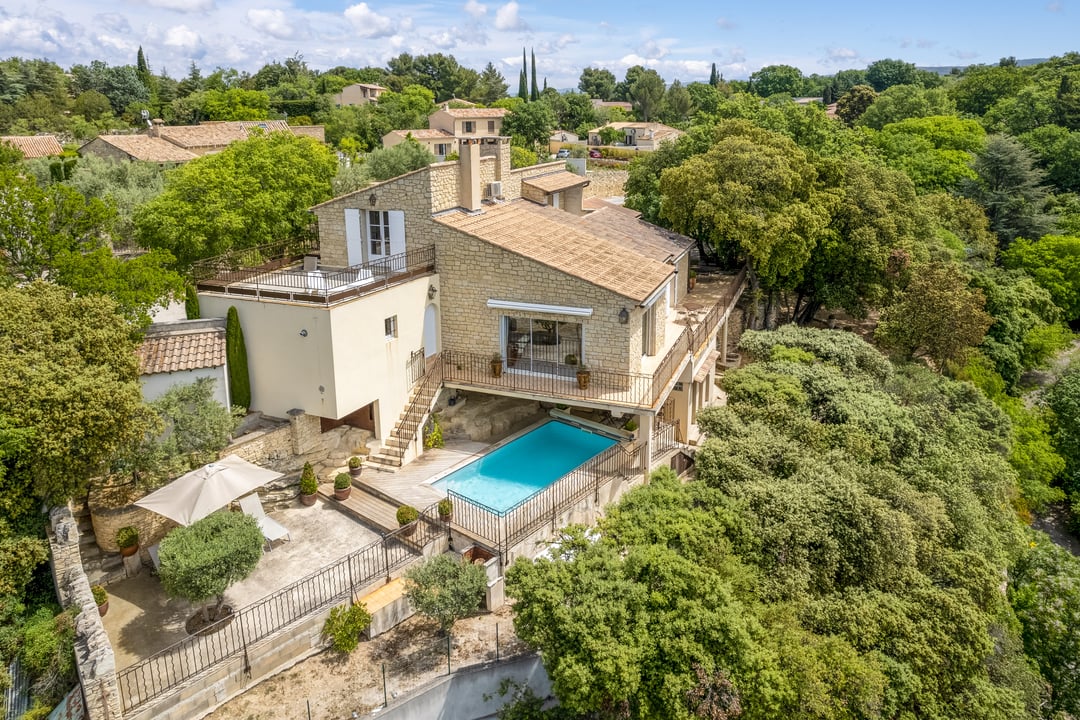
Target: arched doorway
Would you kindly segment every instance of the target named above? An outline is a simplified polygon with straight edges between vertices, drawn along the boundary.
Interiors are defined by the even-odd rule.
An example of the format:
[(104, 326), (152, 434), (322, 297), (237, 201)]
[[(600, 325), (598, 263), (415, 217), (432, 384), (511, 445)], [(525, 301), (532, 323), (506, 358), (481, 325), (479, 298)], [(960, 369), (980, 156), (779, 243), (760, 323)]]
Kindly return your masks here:
[(430, 357), (438, 352), (438, 313), (437, 306), (432, 303), (427, 305), (424, 318), (423, 339), (423, 343), (425, 350), (425, 358)]

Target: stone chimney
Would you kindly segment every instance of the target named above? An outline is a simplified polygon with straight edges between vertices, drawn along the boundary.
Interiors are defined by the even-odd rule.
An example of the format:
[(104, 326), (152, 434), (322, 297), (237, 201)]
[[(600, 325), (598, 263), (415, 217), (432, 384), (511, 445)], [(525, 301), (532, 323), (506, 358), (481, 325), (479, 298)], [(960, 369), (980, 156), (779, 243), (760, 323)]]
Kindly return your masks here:
[(458, 180), (459, 196), (458, 201), (460, 206), (466, 210), (471, 212), (480, 210), (482, 197), (480, 162), (480, 138), (466, 138), (459, 141), (459, 176)]
[(151, 121), (150, 129), (149, 127), (148, 131), (148, 135), (155, 138), (160, 137), (160, 132), (161, 128), (164, 124), (164, 119), (156, 118)]

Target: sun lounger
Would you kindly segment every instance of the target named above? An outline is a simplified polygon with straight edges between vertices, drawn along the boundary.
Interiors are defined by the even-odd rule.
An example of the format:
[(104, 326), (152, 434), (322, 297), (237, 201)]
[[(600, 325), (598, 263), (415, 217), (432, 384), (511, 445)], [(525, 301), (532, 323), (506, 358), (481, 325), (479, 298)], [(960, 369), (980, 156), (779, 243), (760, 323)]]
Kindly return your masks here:
[(286, 539), (291, 540), (289, 531), (279, 523), (266, 515), (257, 493), (240, 498), (239, 503), (243, 512), (254, 517), (257, 521), (267, 543), (268, 550), (272, 550), (272, 545), (275, 540)]

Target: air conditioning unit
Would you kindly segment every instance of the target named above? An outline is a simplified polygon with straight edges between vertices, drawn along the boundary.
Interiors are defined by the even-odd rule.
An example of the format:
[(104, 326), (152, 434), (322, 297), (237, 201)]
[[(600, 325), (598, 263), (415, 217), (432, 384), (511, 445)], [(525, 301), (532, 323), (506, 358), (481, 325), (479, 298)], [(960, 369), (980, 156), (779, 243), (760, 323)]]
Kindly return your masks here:
[(502, 181), (496, 181), (489, 184), (489, 197), (493, 198), (497, 198), (502, 196)]

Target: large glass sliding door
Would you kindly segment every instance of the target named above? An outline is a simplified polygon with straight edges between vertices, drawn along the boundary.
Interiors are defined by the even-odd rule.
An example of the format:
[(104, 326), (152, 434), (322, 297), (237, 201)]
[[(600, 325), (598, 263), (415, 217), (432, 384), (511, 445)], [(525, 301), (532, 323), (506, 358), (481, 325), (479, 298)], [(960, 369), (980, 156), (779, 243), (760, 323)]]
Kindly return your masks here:
[(578, 364), (582, 364), (582, 324), (578, 323), (504, 316), (503, 323), (506, 362), (509, 370), (540, 373), (574, 378)]

